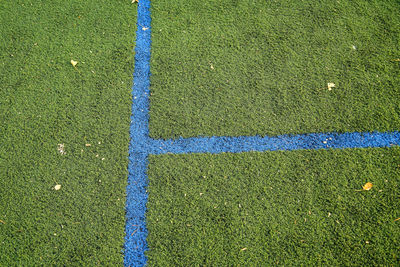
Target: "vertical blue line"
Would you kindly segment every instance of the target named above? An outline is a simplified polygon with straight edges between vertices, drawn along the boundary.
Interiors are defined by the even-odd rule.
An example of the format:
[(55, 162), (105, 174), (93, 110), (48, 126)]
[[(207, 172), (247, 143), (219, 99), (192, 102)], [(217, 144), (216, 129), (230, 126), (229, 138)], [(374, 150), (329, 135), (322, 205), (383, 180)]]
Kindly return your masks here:
[(298, 135), (285, 135), (273, 137), (247, 136), (232, 137), (222, 136), (183, 138), (163, 140), (154, 140), (149, 137), (149, 105), (151, 30), (150, 0), (140, 0), (138, 5), (137, 36), (135, 52), (135, 67), (133, 80), (132, 95), (133, 99), (130, 132), (128, 179), (126, 206), (125, 249), (124, 266), (144, 266), (148, 262), (144, 252), (149, 249), (146, 242), (147, 232), (145, 217), (147, 198), (148, 198), (146, 190), (148, 183), (147, 170), (149, 154), (182, 153), (216, 153), (229, 152), (234, 153), (250, 151), (264, 151), (310, 149), (323, 149), (340, 148), (389, 147), (400, 144), (400, 131), (385, 133), (374, 132), (370, 133), (317, 133)]
[(148, 249), (146, 240), (147, 236), (147, 231), (145, 219), (147, 196), (146, 190), (147, 184), (147, 177), (146, 172), (148, 163), (147, 159), (148, 155), (144, 153), (132, 153), (129, 157), (130, 163), (128, 169), (129, 173), (127, 190), (126, 207), (126, 223), (125, 230), (126, 234), (125, 241), (125, 251), (124, 266), (145, 266), (147, 259), (144, 253)]
[(124, 266), (143, 266), (148, 262), (144, 252), (148, 249), (146, 240), (147, 233), (145, 217), (147, 197), (146, 189), (148, 182), (147, 173), (148, 157), (147, 144), (149, 139), (148, 116), (149, 107), (150, 63), (151, 34), (150, 25), (151, 20), (150, 15), (150, 0), (140, 0), (138, 6), (137, 32), (137, 36), (135, 52), (135, 65), (132, 92), (133, 101), (131, 118), (129, 154), (128, 179), (126, 203), (125, 249)]

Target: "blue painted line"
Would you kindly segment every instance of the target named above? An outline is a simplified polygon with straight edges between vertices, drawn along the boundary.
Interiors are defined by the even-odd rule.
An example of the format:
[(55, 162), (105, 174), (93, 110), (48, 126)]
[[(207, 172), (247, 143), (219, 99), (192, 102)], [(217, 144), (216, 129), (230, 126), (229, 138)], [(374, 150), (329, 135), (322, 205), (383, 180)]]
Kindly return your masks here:
[(400, 131), (382, 133), (378, 132), (356, 133), (358, 132), (348, 133), (319, 133), (295, 135), (284, 135), (273, 137), (248, 136), (228, 137), (220, 136), (196, 138), (184, 138), (164, 140), (149, 140), (150, 146), (145, 149), (149, 154), (162, 154), (171, 153), (175, 154), (186, 153), (213, 153), (213, 154), (226, 152), (237, 153), (241, 152), (258, 151), (294, 150), (305, 149), (363, 148), (372, 147), (389, 147), (395, 145), (400, 145)]
[(150, 72), (150, 64), (151, 32), (150, 4), (150, 0), (140, 0), (138, 6), (137, 31), (137, 36), (135, 52), (135, 65), (132, 92), (133, 101), (132, 108), (130, 132), (131, 141), (129, 149), (128, 181), (126, 203), (126, 214), (124, 264), (126, 266), (143, 266), (148, 262), (144, 252), (148, 249), (146, 240), (147, 236), (147, 231), (145, 217), (147, 198), (146, 188), (148, 181), (146, 172), (147, 168), (147, 164), (148, 152), (141, 152), (146, 150), (149, 133), (148, 123)]
[(146, 240), (147, 232), (145, 215), (146, 211), (148, 178), (147, 174), (148, 158), (149, 154), (164, 154), (171, 153), (175, 154), (190, 153), (220, 153), (227, 152), (234, 153), (256, 151), (296, 150), (303, 149), (333, 149), (379, 147), (388, 147), (400, 145), (400, 131), (382, 133), (378, 132), (356, 133), (316, 133), (296, 135), (283, 135), (274, 137), (248, 136), (231, 137), (223, 136), (183, 138), (165, 140), (161, 139), (156, 140), (149, 137), (149, 107), (151, 31), (150, 0), (140, 0), (138, 6), (137, 38), (135, 52), (135, 65), (134, 80), (132, 90), (133, 99), (130, 132), (128, 179), (126, 207), (125, 248), (124, 266), (144, 266), (148, 262), (145, 253), (148, 249)]
[(128, 181), (126, 203), (125, 249), (124, 266), (144, 266), (147, 260), (144, 253), (148, 249), (146, 240), (147, 236), (147, 230), (145, 221), (145, 217), (147, 198), (146, 188), (147, 186), (147, 177), (146, 172), (148, 163), (147, 159), (148, 155), (143, 153), (134, 153), (129, 156), (130, 163), (128, 169), (129, 172)]

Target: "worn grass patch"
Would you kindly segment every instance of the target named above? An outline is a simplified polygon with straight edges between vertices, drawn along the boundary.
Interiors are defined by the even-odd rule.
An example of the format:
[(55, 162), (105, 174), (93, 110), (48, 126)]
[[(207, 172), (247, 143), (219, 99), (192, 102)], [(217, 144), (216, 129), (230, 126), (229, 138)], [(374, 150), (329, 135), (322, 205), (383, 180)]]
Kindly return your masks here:
[[(45, 1), (0, 1), (0, 106), (0, 265), (9, 266), (19, 265), (68, 266), (121, 265), (123, 261), (125, 191), (127, 172), (132, 77), (134, 56), (133, 51), (135, 37), (136, 7), (129, 1)], [(75, 68), (70, 64), (71, 59), (78, 62)], [(56, 184), (62, 185), (60, 190), (53, 190)]]
[[(277, 265), (292, 266), (318, 266), (323, 265), (344, 266), (355, 265), (359, 266), (398, 265), (400, 261), (398, 250), (400, 239), (399, 221), (394, 220), (400, 217), (400, 193), (398, 189), (400, 184), (400, 148), (384, 148), (278, 152), (227, 154), (212, 155), (204, 154), (151, 156), (149, 167), (149, 197), (147, 217), (149, 252), (149, 266), (265, 266)], [(369, 191), (359, 191), (367, 181), (374, 185)]]
[[(400, 53), (400, 3), (395, 0), (380, 1), (376, 0), (338, 1), (323, 0), (317, 2), (310, 0), (303, 1), (221, 0), (198, 1), (194, 0), (175, 0), (167, 1), (153, 0), (152, 5), (152, 36), (150, 134), (156, 138), (226, 135), (230, 136), (249, 135), (270, 135), (317, 132), (378, 131), (399, 130), (400, 126)], [(334, 83), (335, 87), (328, 89), (328, 83)]]

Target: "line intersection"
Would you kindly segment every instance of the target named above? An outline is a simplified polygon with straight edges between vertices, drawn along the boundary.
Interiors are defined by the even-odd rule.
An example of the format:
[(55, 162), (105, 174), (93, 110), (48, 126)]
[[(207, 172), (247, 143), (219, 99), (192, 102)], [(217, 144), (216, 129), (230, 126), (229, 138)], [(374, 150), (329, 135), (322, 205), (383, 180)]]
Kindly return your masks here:
[(255, 151), (266, 151), (312, 149), (333, 149), (379, 147), (388, 147), (400, 145), (400, 131), (382, 133), (378, 132), (371, 132), (361, 133), (357, 132), (347, 133), (315, 133), (295, 135), (284, 135), (272, 137), (250, 136), (241, 136), (237, 137), (223, 136), (201, 137), (170, 139), (153, 139), (149, 137), (149, 114), (151, 35), (150, 0), (141, 0), (138, 5), (137, 38), (136, 42), (134, 78), (132, 90), (133, 99), (130, 132), (131, 139), (129, 147), (129, 156), (127, 196), (126, 203), (125, 251), (124, 266), (142, 266), (146, 264), (147, 260), (145, 253), (148, 248), (146, 240), (147, 232), (145, 214), (146, 210), (148, 177), (147, 176), (148, 156), (161, 154), (204, 153), (235, 153)]

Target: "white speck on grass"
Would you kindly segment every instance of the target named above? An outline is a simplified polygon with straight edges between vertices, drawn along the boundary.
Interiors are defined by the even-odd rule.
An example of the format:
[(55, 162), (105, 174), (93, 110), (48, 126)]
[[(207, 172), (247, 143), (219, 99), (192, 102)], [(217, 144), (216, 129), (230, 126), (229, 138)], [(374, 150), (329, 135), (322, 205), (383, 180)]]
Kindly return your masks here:
[(355, 45), (352, 45), (352, 49), (355, 50), (357, 49)]
[(64, 149), (64, 144), (58, 144), (58, 151), (59, 151), (61, 155), (65, 155), (66, 153)]
[(58, 184), (54, 186), (54, 190), (60, 190), (61, 189), (61, 185)]

